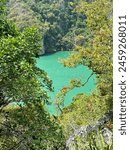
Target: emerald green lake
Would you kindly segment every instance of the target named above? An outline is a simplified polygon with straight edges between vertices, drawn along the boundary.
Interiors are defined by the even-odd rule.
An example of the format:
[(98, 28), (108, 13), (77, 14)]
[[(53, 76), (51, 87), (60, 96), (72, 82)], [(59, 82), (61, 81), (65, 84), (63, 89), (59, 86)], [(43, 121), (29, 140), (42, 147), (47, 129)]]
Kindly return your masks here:
[[(63, 86), (65, 86), (69, 85), (69, 81), (72, 79), (79, 79), (84, 83), (87, 79), (91, 73), (92, 71), (87, 68), (87, 67), (80, 65), (76, 67), (72, 68), (64, 67), (59, 61), (60, 59), (65, 58), (69, 55), (69, 52), (65, 51), (61, 51), (53, 54), (41, 56), (40, 57), (36, 59), (38, 67), (46, 71), (50, 79), (54, 81), (53, 82), (54, 92), (49, 92), (48, 94), (50, 97), (50, 101), (54, 101), (56, 97), (56, 95)], [(89, 80), (89, 82), (83, 87), (74, 89), (66, 95), (64, 104), (67, 106), (71, 104), (73, 96), (74, 96), (79, 93), (83, 93), (90, 94), (94, 91), (95, 87), (96, 80), (95, 79), (95, 75), (93, 75)], [(55, 104), (51, 104), (46, 106), (50, 114), (58, 114)]]

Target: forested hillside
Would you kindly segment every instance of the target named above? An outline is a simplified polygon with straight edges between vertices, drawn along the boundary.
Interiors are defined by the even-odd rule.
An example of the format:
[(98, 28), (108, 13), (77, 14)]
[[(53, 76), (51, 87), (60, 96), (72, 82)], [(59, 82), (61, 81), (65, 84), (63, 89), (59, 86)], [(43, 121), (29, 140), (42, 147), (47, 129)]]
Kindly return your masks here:
[(85, 15), (81, 14), (78, 14), (75, 10), (75, 6), (80, 2), (77, 0), (71, 0), (67, 1), (61, 0), (55, 0), (51, 1), (47, 0), (41, 0), (37, 1), (33, 0), (9, 0), (8, 5), (9, 10), (8, 15), (9, 19), (14, 21), (22, 31), (24, 27), (31, 26), (36, 26), (42, 32), (43, 36), (43, 45), (45, 52), (50, 52), (64, 50), (72, 50), (75, 44), (79, 43), (77, 44), (83, 45), (85, 41), (86, 34), (85, 25)]
[[(0, 150), (112, 150), (113, 146), (112, 143), (112, 87), (112, 39), (112, 4), (111, 0), (34, 0), (0, 0)], [(53, 81), (49, 78), (47, 73), (37, 67), (35, 58), (46, 53), (52, 53), (57, 51), (71, 51), (71, 54), (67, 58), (60, 61), (64, 66), (69, 68), (81, 65), (91, 69), (91, 75), (83, 81), (78, 79), (72, 79), (68, 85), (66, 85), (57, 93), (55, 102), (60, 113), (58, 116), (54, 115), (50, 115), (45, 106), (50, 104), (48, 93), (53, 90)], [(74, 96), (72, 102), (69, 106), (64, 107), (65, 96), (75, 88), (80, 88), (87, 84), (90, 79), (93, 75), (96, 75), (96, 88), (94, 92), (89, 94), (86, 94), (82, 92)]]

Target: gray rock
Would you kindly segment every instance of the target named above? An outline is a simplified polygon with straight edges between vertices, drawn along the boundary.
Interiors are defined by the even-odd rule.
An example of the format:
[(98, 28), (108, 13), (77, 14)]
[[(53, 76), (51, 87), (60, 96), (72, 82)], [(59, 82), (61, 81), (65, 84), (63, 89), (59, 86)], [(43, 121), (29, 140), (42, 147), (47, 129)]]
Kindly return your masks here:
[[(75, 137), (79, 136), (83, 137), (88, 135), (89, 134), (93, 131), (97, 131), (99, 127), (103, 127), (103, 125), (111, 119), (113, 115), (113, 111), (111, 109), (110, 111), (104, 114), (102, 118), (101, 118), (96, 122), (97, 123), (93, 125), (93, 124), (88, 125), (84, 126), (79, 129), (77, 129), (74, 131), (74, 135), (73, 133), (66, 142), (66, 150), (71, 150), (71, 146), (75, 139)], [(112, 140), (112, 135), (111, 131), (110, 131), (106, 128), (104, 128), (104, 130), (102, 132), (104, 139), (107, 144), (111, 144), (110, 143)]]
[(113, 134), (112, 133), (108, 128), (104, 128), (102, 131), (102, 133), (105, 143), (109, 145), (112, 143)]

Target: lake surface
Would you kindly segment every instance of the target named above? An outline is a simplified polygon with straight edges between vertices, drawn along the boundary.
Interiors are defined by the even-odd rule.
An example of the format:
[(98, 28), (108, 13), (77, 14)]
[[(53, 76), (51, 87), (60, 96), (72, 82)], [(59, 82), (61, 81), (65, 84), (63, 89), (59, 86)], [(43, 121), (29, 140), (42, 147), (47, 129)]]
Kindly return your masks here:
[[(87, 67), (80, 65), (76, 67), (72, 68), (68, 68), (63, 66), (59, 61), (60, 59), (65, 58), (69, 55), (69, 52), (65, 51), (61, 51), (53, 54), (41, 56), (35, 60), (37, 60), (37, 66), (47, 72), (50, 79), (54, 81), (53, 82), (54, 92), (49, 92), (48, 94), (50, 97), (50, 101), (54, 101), (56, 97), (56, 95), (63, 86), (65, 86), (69, 85), (69, 81), (72, 79), (81, 79), (82, 81), (82, 83), (84, 83), (92, 72), (92, 71), (87, 68)], [(79, 93), (83, 93), (90, 94), (94, 91), (96, 82), (95, 75), (93, 75), (89, 80), (89, 81), (85, 86), (80, 88), (76, 88), (71, 91), (66, 95), (64, 104), (67, 106), (71, 104), (73, 96), (74, 96)], [(55, 114), (56, 116), (57, 112), (58, 114), (55, 104), (51, 104), (46, 106), (50, 114)]]

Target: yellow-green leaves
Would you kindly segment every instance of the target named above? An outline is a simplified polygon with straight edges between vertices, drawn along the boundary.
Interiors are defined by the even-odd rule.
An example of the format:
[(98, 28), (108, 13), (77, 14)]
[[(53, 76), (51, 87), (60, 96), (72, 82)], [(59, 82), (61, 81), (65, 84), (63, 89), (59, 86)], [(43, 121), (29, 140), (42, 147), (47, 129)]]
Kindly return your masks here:
[[(112, 11), (112, 2), (108, 0), (95, 0), (87, 3), (85, 0), (81, 0), (78, 6), (77, 4), (76, 10), (79, 14), (81, 13), (85, 15), (86, 17), (86, 29), (88, 36), (87, 34), (86, 46), (76, 45), (74, 51), (70, 57), (65, 60), (62, 61), (65, 66), (72, 67), (76, 65), (81, 64), (88, 67), (93, 70), (93, 73), (95, 73), (97, 77), (97, 81), (96, 88), (95, 92), (91, 95), (90, 96), (86, 96), (85, 94), (77, 96), (74, 100), (73, 104), (67, 108), (63, 109), (63, 114), (61, 118), (61, 122), (67, 135), (71, 133), (73, 129), (72, 126), (76, 127), (76, 125), (80, 125), (88, 124), (90, 120), (94, 120), (102, 116), (104, 113), (112, 108), (112, 15), (111, 17)], [(66, 130), (70, 128), (69, 132)], [(70, 124), (71, 121), (73, 125)]]
[(3, 15), (3, 18), (0, 18), (0, 150), (19, 149), (35, 149), (39, 150), (46, 149), (50, 150), (55, 147), (59, 147), (64, 149), (63, 136), (61, 129), (57, 123), (57, 121), (52, 121), (49, 115), (45, 109), (45, 103), (48, 101), (47, 90), (52, 90), (52, 81), (50, 80), (45, 72), (36, 67), (36, 62), (34, 58), (38, 52), (40, 45), (41, 36), (36, 28), (27, 28), (22, 32), (18, 31), (15, 27), (11, 22), (7, 20), (6, 16)]

